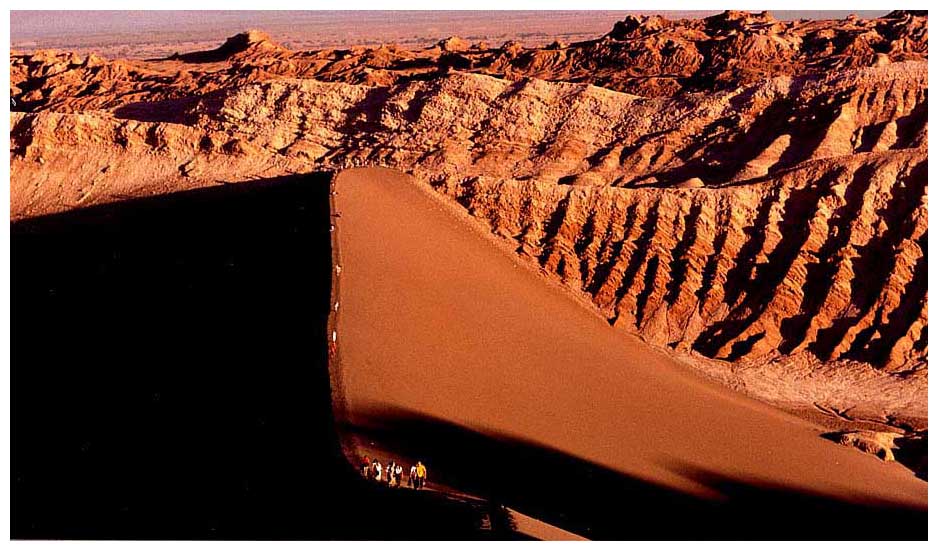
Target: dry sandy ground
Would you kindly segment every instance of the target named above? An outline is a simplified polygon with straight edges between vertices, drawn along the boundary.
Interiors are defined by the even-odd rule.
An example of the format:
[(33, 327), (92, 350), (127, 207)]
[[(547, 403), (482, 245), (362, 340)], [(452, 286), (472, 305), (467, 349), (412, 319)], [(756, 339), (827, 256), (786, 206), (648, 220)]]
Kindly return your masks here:
[(342, 261), (339, 332), (345, 404), (351, 424), (368, 425), (396, 412), (442, 420), (486, 434), (527, 442), (594, 463), (634, 478), (697, 495), (715, 497), (721, 493), (691, 474), (701, 472), (855, 502), (888, 502), (916, 508), (927, 507), (927, 484), (899, 464), (891, 464), (819, 438), (820, 427), (713, 384), (620, 331), (516, 261), (458, 217), (453, 209), (406, 176), (386, 169), (357, 169), (344, 172), (337, 179), (338, 241)]

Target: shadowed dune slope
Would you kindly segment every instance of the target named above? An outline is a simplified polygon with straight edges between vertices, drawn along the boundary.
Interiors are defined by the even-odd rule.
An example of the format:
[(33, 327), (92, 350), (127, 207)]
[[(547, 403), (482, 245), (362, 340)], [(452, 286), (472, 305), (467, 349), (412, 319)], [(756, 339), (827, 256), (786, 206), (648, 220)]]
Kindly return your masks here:
[[(927, 507), (927, 485), (900, 465), (890, 464), (819, 438), (820, 428), (706, 381), (635, 339), (614, 330), (606, 321), (517, 262), (457, 215), (453, 209), (403, 174), (384, 169), (353, 169), (338, 176), (336, 206), (340, 213), (338, 241), (342, 261), (339, 332), (344, 390), (349, 423), (374, 427), (393, 421), (399, 411), (554, 450), (628, 476), (702, 498), (727, 499), (715, 479), (749, 480), (764, 485), (868, 505), (891, 503), (917, 509)], [(499, 462), (495, 456), (478, 460)]]
[[(344, 459), (334, 430), (326, 352), (326, 324), (331, 286), (327, 174), (315, 174), (240, 184), (124, 202), (22, 221), (12, 226), (11, 535), (18, 539), (312, 539), (479, 538), (480, 512), (463, 503), (407, 492), (386, 492), (364, 481)], [(417, 535), (407, 521), (417, 515), (429, 524)]]

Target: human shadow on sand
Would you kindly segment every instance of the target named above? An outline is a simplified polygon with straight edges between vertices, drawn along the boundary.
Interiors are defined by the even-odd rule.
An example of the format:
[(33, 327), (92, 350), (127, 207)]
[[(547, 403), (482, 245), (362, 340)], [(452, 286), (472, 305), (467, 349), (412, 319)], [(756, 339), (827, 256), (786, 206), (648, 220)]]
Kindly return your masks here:
[(12, 228), (12, 527), (13, 538), (72, 539), (356, 539), (479, 538), (509, 536), (479, 532), (483, 514), (474, 506), (426, 493), (387, 491), (362, 480), (343, 456), (333, 422), (326, 349), (331, 267), (328, 174), (312, 174), (209, 188), (94, 207), (13, 223)]
[[(851, 503), (830, 497), (724, 475), (674, 460), (662, 459), (662, 465), (718, 494), (721, 498), (700, 497), (623, 474), (550, 448), (497, 434), (485, 434), (442, 420), (391, 407), (362, 414), (358, 421), (369, 428), (347, 428), (380, 446), (426, 462), (435, 482), (486, 498), (495, 506), (506, 506), (591, 539), (690, 540), (915, 539), (927, 538), (927, 511), (886, 503)], [(622, 453), (629, 453), (629, 445), (621, 445)]]

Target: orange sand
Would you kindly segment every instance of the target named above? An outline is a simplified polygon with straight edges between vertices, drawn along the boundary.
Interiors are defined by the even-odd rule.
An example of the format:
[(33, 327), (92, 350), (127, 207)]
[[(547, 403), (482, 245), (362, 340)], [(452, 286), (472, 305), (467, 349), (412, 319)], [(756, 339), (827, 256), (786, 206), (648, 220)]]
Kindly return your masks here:
[(603, 465), (618, 472), (700, 495), (714, 495), (713, 491), (692, 480), (676, 466), (688, 465), (730, 477), (855, 501), (885, 500), (922, 509), (927, 506), (927, 484), (899, 464), (890, 464), (819, 438), (820, 427), (718, 386), (611, 326), (495, 245), (446, 204), (409, 177), (387, 169), (356, 169), (343, 172), (337, 180), (338, 239), (342, 260), (339, 330), (343, 385), (349, 421), (355, 424), (393, 408), (439, 418), (483, 432), (521, 439)]

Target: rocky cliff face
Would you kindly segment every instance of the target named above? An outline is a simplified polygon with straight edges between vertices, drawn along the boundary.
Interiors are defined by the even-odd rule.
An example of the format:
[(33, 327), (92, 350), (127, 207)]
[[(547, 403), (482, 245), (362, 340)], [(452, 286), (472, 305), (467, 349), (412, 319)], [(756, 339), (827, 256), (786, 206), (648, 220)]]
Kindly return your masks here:
[[(215, 51), (183, 55), (162, 62), (109, 62), (68, 58), (67, 53), (12, 57), (14, 92), (32, 113), (14, 113), (12, 134), (12, 216), (22, 217), (125, 197), (263, 176), (359, 164), (384, 164), (413, 173), (457, 201), (519, 253), (569, 288), (590, 300), (614, 325), (708, 368), (719, 377), (763, 397), (892, 421), (927, 416), (927, 21), (923, 15), (895, 14), (879, 20), (780, 23), (769, 16), (733, 13), (694, 22), (671, 22), (659, 18), (629, 19), (598, 41), (532, 51), (507, 46), (493, 52), (454, 39), (440, 44), (428, 54), (391, 49), (296, 54), (272, 44), (258, 32), (237, 36)], [(648, 88), (651, 78), (634, 72), (662, 73), (687, 66), (690, 75)], [(472, 62), (449, 65), (463, 69), (437, 72), (441, 60), (465, 55)], [(530, 76), (504, 79), (477, 73), (533, 76), (586, 82), (547, 82)], [(609, 52), (643, 52), (654, 59), (607, 57)], [(436, 60), (433, 71), (416, 70), (428, 55)], [(358, 78), (381, 64), (380, 79)], [(401, 55), (414, 63), (401, 70)], [(543, 61), (564, 54), (564, 63)]]

